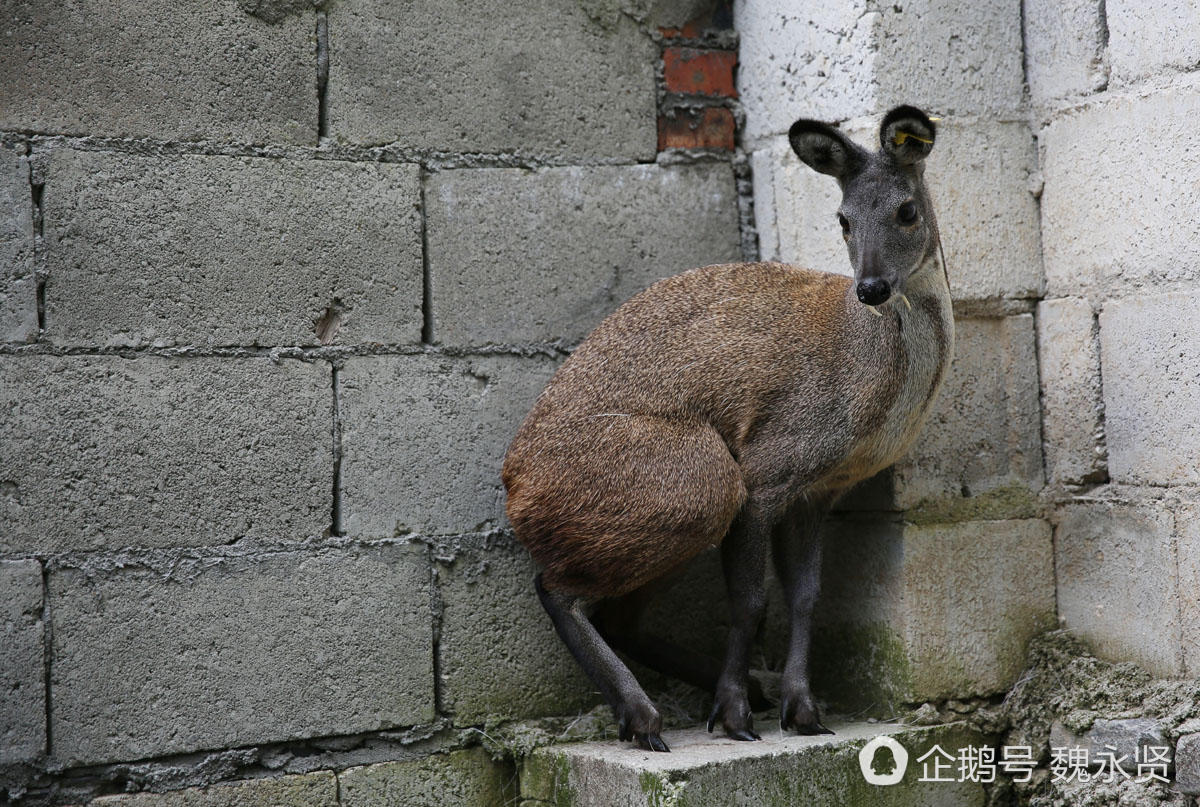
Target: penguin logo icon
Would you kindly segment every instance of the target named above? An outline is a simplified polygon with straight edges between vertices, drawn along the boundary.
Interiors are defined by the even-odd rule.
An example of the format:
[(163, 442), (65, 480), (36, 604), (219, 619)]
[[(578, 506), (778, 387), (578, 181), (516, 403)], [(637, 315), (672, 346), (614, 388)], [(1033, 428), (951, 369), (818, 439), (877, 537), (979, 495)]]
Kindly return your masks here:
[[(886, 786), (898, 784), (902, 779), (908, 763), (909, 754), (905, 748), (891, 736), (884, 735), (875, 738), (868, 742), (860, 751), (858, 756), (860, 769), (865, 780), (869, 784)], [(876, 752), (881, 748), (888, 748), (894, 760), (894, 766), (891, 772), (884, 774), (878, 774), (873, 771), (873, 764)]]

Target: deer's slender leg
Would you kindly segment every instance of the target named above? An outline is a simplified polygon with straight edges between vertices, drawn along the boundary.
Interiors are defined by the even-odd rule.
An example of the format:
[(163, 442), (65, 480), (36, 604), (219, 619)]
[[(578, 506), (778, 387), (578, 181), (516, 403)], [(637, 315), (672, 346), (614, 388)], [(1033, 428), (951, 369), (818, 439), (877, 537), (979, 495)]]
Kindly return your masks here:
[(618, 722), (618, 732), (621, 740), (632, 739), (643, 747), (656, 751), (670, 751), (661, 738), (662, 717), (624, 663), (618, 658), (589, 620), (585, 610), (588, 604), (584, 597), (547, 591), (539, 574), (535, 579), (536, 590), (559, 635), (577, 661), (610, 705)]
[(748, 694), (749, 664), (752, 645), (764, 612), (766, 603), (765, 580), (766, 561), (773, 523), (778, 508), (761, 498), (752, 498), (745, 506), (721, 546), (723, 564), (730, 605), (731, 623), (725, 659), (717, 683), (713, 708), (707, 727), (711, 731), (719, 718), (728, 736), (741, 740), (761, 739), (754, 731)]
[(793, 729), (802, 734), (832, 733), (821, 724), (816, 704), (810, 689), (808, 670), (812, 614), (820, 586), (821, 541), (820, 528), (829, 508), (829, 501), (803, 503), (793, 508), (777, 527), (773, 535), (773, 552), (776, 569), (783, 585), (789, 609), (790, 635), (787, 659), (781, 682), (782, 695), (780, 721), (781, 729)]

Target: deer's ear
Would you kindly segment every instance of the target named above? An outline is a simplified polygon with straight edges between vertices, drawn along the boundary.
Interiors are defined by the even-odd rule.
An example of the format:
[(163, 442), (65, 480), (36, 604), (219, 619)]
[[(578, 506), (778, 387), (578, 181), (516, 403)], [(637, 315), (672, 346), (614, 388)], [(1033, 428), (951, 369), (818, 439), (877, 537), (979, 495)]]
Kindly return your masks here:
[(802, 161), (815, 170), (842, 180), (858, 170), (863, 161), (863, 150), (833, 126), (818, 121), (802, 119), (795, 122), (789, 130), (789, 140), (792, 148)]
[(936, 136), (936, 129), (932, 120), (923, 111), (911, 106), (899, 106), (888, 112), (881, 123), (880, 130), (880, 140), (883, 151), (889, 154), (896, 163), (902, 165), (913, 165), (925, 159), (932, 150)]

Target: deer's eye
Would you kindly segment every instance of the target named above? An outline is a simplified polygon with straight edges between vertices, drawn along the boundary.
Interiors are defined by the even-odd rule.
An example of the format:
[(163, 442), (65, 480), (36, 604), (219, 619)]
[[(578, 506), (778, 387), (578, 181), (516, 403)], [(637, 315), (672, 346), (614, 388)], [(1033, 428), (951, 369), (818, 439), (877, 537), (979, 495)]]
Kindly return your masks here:
[(844, 237), (848, 236), (850, 231), (850, 226), (849, 222), (844, 215), (838, 212), (838, 220), (842, 230)]
[(916, 205), (911, 199), (901, 204), (897, 210), (897, 219), (901, 224), (910, 225), (916, 222), (918, 217), (918, 213)]

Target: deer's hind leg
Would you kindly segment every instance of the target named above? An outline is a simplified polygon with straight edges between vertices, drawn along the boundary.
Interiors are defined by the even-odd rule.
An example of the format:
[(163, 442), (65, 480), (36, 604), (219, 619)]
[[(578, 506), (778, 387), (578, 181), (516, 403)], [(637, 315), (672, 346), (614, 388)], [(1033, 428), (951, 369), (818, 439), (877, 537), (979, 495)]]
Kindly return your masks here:
[(661, 737), (662, 717), (629, 669), (616, 655), (590, 621), (586, 613), (588, 602), (583, 596), (546, 591), (540, 573), (535, 580), (536, 589), (543, 606), (551, 618), (558, 634), (582, 668), (600, 691), (613, 710), (618, 722), (618, 733), (621, 740), (633, 740), (641, 746), (654, 751), (670, 751)]

